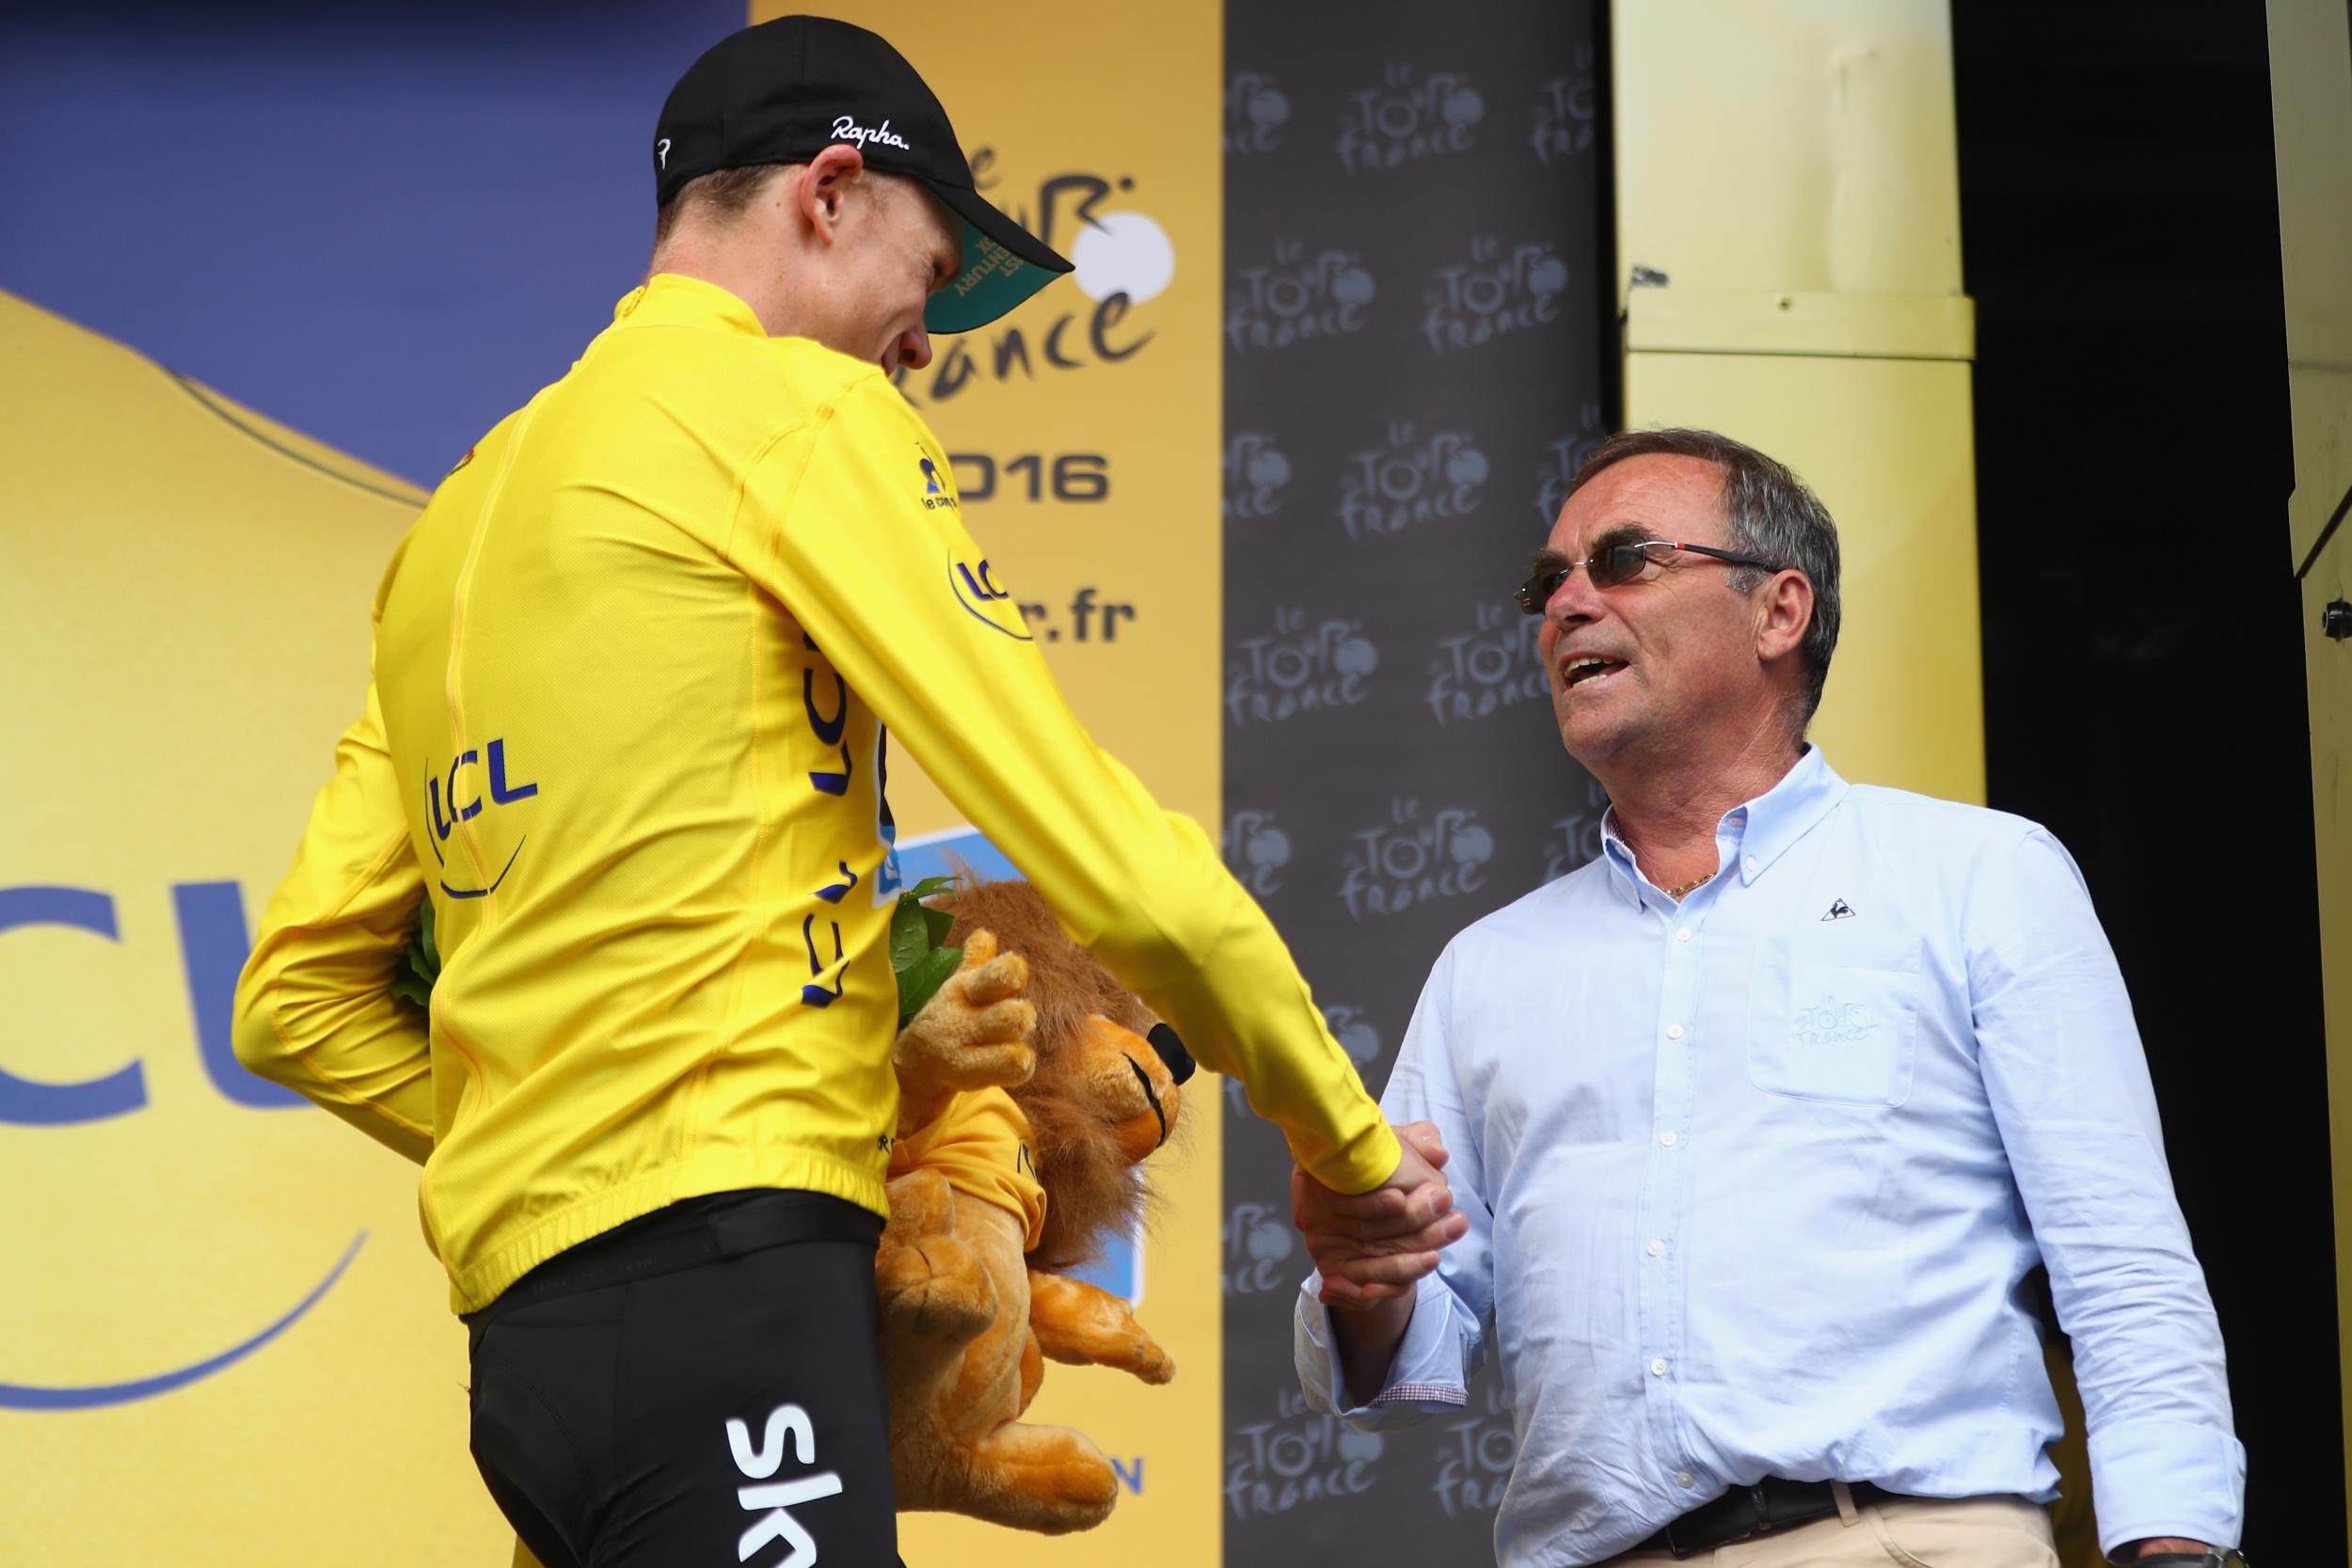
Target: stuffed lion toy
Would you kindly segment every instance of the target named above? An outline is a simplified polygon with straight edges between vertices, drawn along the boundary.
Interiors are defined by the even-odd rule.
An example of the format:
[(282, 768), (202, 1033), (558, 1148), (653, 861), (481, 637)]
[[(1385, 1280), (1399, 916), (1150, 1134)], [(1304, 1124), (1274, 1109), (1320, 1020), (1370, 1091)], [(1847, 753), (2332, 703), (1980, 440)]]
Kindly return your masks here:
[[(1060, 1272), (1088, 1261), (1139, 1219), (1148, 1196), (1135, 1167), (1167, 1144), (1178, 1126), (1180, 1089), (1194, 1065), (1176, 1036), (1063, 932), (1042, 897), (1026, 882), (971, 883), (932, 902), (956, 916), (947, 941), (963, 948), (961, 968), (903, 1028), (893, 1048), (901, 1104), (887, 1188), (892, 1212), (876, 1258), (881, 1352), (889, 1403), (891, 1459), (899, 1509), (954, 1512), (1024, 1530), (1062, 1533), (1099, 1526), (1116, 1503), (1117, 1475), (1102, 1450), (1077, 1431), (1020, 1421), (1041, 1383), (1043, 1358), (1121, 1369), (1152, 1385), (1170, 1379), (1175, 1366), (1120, 1299)], [(539, 1568), (518, 1541), (515, 1568)]]
[[(1135, 1166), (1167, 1144), (1177, 1125), (1181, 1085), (1194, 1066), (1175, 1035), (1062, 931), (1043, 899), (1026, 882), (972, 884), (936, 903), (956, 916), (948, 940), (963, 946), (964, 971), (902, 1031), (893, 1055), (902, 1094), (901, 1131), (888, 1188), (892, 1213), (876, 1260), (882, 1354), (890, 1403), (891, 1451), (900, 1510), (950, 1510), (1016, 1528), (1058, 1534), (1100, 1525), (1116, 1502), (1117, 1478), (1106, 1457), (1079, 1432), (1019, 1420), (1039, 1389), (1044, 1359), (1120, 1368), (1152, 1385), (1173, 1376), (1173, 1362), (1119, 1298), (1066, 1275), (1135, 1223), (1146, 1198)], [(1028, 1060), (1000, 1043), (1004, 1021), (987, 1012), (1018, 991), (1036, 1015)]]

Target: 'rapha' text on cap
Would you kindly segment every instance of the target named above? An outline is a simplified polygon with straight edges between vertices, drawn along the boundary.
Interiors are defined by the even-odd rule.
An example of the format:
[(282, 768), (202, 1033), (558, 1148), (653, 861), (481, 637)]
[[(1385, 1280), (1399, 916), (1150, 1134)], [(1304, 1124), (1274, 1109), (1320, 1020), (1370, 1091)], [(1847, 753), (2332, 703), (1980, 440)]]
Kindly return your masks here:
[(932, 296), (926, 309), (926, 328), (942, 334), (970, 330), (997, 319), (1071, 268), (1072, 264), (981, 197), (945, 109), (911, 64), (880, 36), (831, 19), (792, 15), (743, 29), (712, 46), (678, 79), (661, 111), (654, 144), (658, 202), (667, 203), (689, 181), (719, 170), (764, 164), (805, 162), (833, 143), (858, 147), (868, 167), (919, 181), (963, 223), (963, 266), (956, 280)]

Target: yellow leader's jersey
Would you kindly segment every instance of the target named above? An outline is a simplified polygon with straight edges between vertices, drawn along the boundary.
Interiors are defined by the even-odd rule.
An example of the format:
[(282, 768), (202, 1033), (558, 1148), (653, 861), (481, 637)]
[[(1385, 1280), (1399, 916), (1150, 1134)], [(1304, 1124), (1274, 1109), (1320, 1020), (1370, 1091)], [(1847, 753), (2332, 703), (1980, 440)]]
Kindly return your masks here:
[[(1305, 1167), (1334, 1188), (1361, 1192), (1390, 1174), (1399, 1150), (1272, 927), (1190, 819), (1160, 811), (1130, 772), (1097, 749), (1062, 702), (1012, 598), (964, 531), (944, 450), (878, 368), (800, 339), (770, 339), (748, 306), (716, 286), (667, 273), (629, 294), (569, 373), (492, 430), (442, 483), (388, 569), (377, 596), (373, 683), (238, 987), (238, 1054), (424, 1164), (420, 1211), (460, 1311), (480, 1308), (541, 1260), (629, 1219), (694, 1195), (759, 1186), (823, 1191), (882, 1213), (896, 1105), (882, 784), (886, 723), (964, 815), (1039, 886), (1073, 936), (1178, 1029), (1202, 1064), (1237, 1075)], [(444, 963), (427, 1022), (387, 990), (428, 895)]]

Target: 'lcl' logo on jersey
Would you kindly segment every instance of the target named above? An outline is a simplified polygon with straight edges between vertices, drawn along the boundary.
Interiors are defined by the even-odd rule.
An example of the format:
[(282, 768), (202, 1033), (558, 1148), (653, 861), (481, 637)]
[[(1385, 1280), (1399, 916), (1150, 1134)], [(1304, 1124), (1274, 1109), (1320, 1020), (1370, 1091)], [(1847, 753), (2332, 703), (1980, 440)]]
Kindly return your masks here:
[(1011, 593), (993, 578), (991, 563), (983, 559), (977, 565), (950, 558), (948, 569), (949, 584), (958, 600), (967, 611), (997, 631), (1020, 641), (1032, 641), (1020, 607), (1012, 601)]
[[(836, 1473), (827, 1470), (784, 1481), (739, 1487), (739, 1500), (743, 1510), (758, 1515), (739, 1541), (739, 1562), (748, 1563), (771, 1541), (784, 1541), (788, 1555), (762, 1568), (814, 1568), (819, 1554), (815, 1538), (787, 1512), (794, 1507), (841, 1494), (844, 1485)], [(813, 1425), (800, 1406), (787, 1402), (769, 1413), (759, 1447), (755, 1450), (746, 1422), (730, 1418), (725, 1424), (728, 1446), (739, 1472), (752, 1481), (769, 1482), (782, 1465), (786, 1435), (790, 1436), (794, 1460), (803, 1466), (814, 1463)]]
[[(446, 842), (458, 822), (471, 820), (480, 815), (485, 803), (480, 795), (461, 805), (459, 801), (461, 771), (481, 762), (481, 754), (469, 748), (453, 760), (448, 771), (447, 786), (448, 816), (444, 818), (442, 780), (428, 778), (428, 804), (437, 841)], [(537, 784), (510, 784), (503, 739), (493, 739), (487, 746), (489, 803), (503, 805), (537, 795)]]
[[(475, 793), (461, 802), (461, 779), (467, 770), (483, 764), (482, 754), (469, 748), (453, 758), (446, 776), (446, 816), (444, 812), (444, 780), (428, 776), (428, 811), (433, 832), (427, 843), (444, 869), (449, 862), (439, 847), (448, 841), (457, 825), (479, 817), (487, 803), (501, 806), (532, 798), (539, 792), (537, 783), (510, 783), (504, 739), (493, 739), (486, 745), (487, 797)], [(494, 890), (511, 867), (522, 845), (519, 837), (504, 866), (486, 887), (454, 888), (444, 879), (441, 882), (442, 892), (453, 898), (480, 897)]]

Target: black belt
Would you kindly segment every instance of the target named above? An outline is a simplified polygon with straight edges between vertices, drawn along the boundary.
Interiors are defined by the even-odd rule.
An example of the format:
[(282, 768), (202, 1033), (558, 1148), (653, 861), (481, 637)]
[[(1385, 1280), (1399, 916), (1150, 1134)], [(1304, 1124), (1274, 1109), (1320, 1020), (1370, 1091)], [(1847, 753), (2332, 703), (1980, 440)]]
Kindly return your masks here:
[(868, 1210), (829, 1195), (795, 1190), (753, 1189), (689, 1198), (639, 1217), (571, 1247), (533, 1268), (483, 1309), (463, 1316), (469, 1324), (493, 1322), (501, 1315), (557, 1297), (702, 1265), (773, 1246), (809, 1242), (842, 1242), (876, 1247), (883, 1221)]
[[(1669, 1552), (1678, 1559), (1810, 1523), (1839, 1513), (1830, 1481), (1796, 1481), (1769, 1477), (1751, 1486), (1737, 1487), (1682, 1515), (1629, 1550), (1636, 1552)], [(1904, 1496), (1864, 1481), (1848, 1487), (1855, 1506), (1900, 1499)]]

